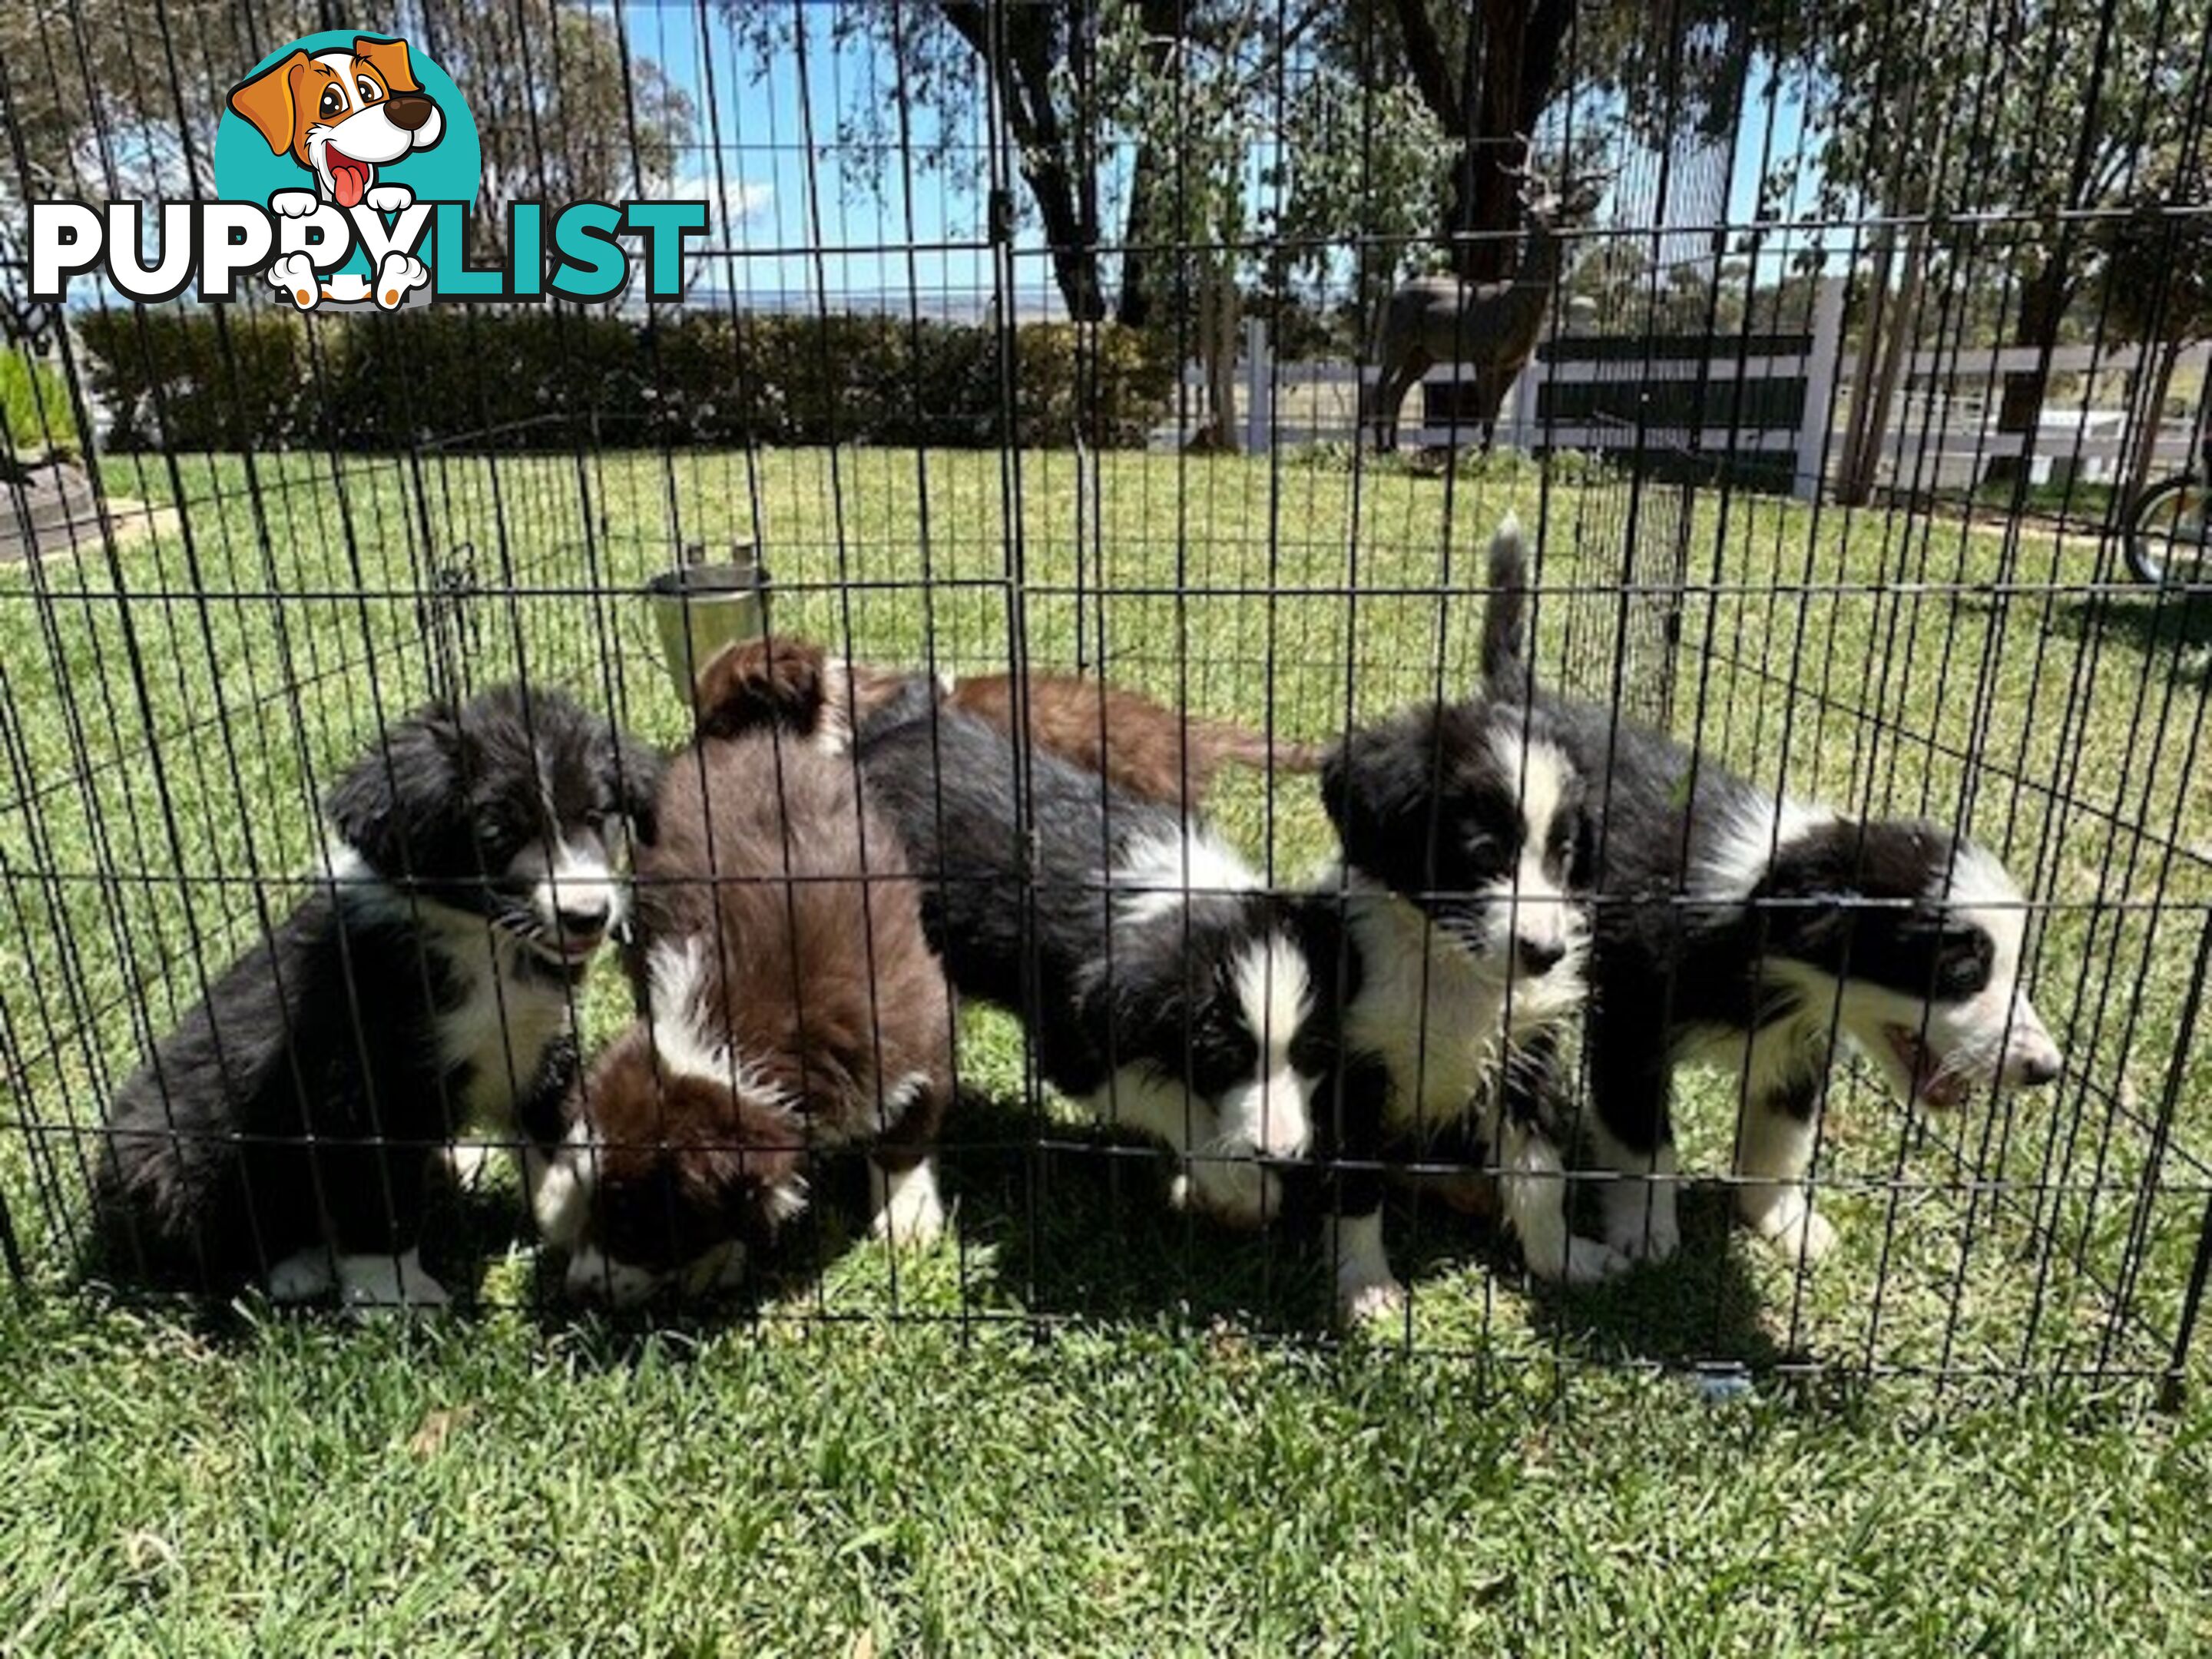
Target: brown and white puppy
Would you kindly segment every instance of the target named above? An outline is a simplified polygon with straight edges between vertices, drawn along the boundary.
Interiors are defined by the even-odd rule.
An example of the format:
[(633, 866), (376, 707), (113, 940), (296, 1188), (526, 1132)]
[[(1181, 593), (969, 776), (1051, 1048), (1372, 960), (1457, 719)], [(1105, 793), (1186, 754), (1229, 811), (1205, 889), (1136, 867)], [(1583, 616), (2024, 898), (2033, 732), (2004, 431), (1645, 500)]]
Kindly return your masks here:
[(944, 1224), (930, 1152), (951, 1090), (953, 1017), (943, 970), (923, 932), (918, 896), (896, 836), (865, 804), (850, 762), (768, 731), (703, 740), (670, 761), (658, 805), (659, 842), (638, 857), (634, 934), (625, 960), (647, 1012), (597, 1060), (568, 1100), (566, 1133), (532, 1200), (543, 1233), (568, 1251), (570, 1293), (629, 1305), (674, 1281), (696, 1289), (730, 1281), (744, 1255), (805, 1206), (809, 1164), (818, 1152), (866, 1148), (874, 1177), (876, 1233), (899, 1245), (933, 1243)]
[[(1012, 735), (1020, 719), (1033, 744), (1107, 779), (1112, 785), (1147, 799), (1173, 805), (1200, 802), (1224, 763), (1297, 772), (1318, 770), (1327, 753), (1320, 745), (1277, 742), (1237, 723), (1186, 715), (1138, 694), (1083, 676), (1035, 672), (939, 679), (937, 699)], [(830, 658), (819, 645), (796, 637), (770, 635), (737, 645), (708, 665), (695, 691), (695, 710), (701, 733), (726, 736), (773, 722), (840, 752), (876, 718), (906, 696), (924, 695), (927, 676)], [(1026, 706), (1017, 709), (1018, 688)]]
[[(228, 106), (255, 128), (276, 155), (289, 155), (313, 179), (315, 189), (278, 191), (270, 198), (270, 209), (288, 217), (306, 217), (324, 202), (349, 211), (364, 204), (377, 214), (399, 212), (412, 204), (412, 192), (402, 185), (377, 185), (378, 168), (435, 145), (445, 132), (444, 114), (417, 82), (405, 40), (357, 36), (349, 49), (313, 53), (300, 49), (230, 90)], [(398, 307), (410, 292), (428, 283), (428, 269), (411, 255), (395, 250), (385, 256), (369, 281), (341, 274), (325, 283), (306, 252), (280, 257), (269, 266), (267, 279), (305, 311), (324, 298), (347, 303), (371, 299), (386, 310)]]

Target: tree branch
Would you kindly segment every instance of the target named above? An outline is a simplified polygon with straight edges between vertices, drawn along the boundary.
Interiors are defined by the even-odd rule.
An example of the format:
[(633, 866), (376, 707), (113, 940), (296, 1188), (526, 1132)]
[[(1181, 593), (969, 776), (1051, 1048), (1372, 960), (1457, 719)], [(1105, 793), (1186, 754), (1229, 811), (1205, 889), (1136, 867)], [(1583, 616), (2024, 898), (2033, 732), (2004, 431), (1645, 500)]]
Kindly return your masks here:
[(1468, 124), (1468, 100), (1455, 87), (1444, 46), (1428, 9), (1428, 0), (1391, 0), (1403, 36), (1407, 65), (1418, 93), (1445, 130), (1455, 136), (1464, 136)]

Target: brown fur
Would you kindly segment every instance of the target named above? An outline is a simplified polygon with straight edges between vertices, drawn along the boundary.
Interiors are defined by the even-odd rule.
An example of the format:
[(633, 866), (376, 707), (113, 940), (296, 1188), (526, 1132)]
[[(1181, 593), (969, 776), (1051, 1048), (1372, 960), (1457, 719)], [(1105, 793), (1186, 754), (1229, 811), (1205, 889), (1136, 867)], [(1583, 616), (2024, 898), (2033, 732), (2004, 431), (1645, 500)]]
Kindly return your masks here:
[(571, 1110), (589, 1111), (599, 1150), (592, 1224), (607, 1254), (639, 1266), (663, 1267), (690, 1259), (722, 1238), (763, 1236), (782, 1218), (776, 1188), (803, 1174), (811, 1152), (866, 1146), (884, 1170), (908, 1167), (927, 1156), (951, 1091), (952, 1013), (944, 973), (922, 931), (918, 895), (894, 833), (864, 806), (849, 763), (764, 732), (734, 739), (706, 739), (671, 760), (659, 799), (659, 841), (637, 854), (635, 933), (624, 961), (641, 994), (648, 994), (654, 947), (694, 945), (707, 959), (686, 1007), (654, 1006), (656, 1021), (684, 1021), (699, 1040), (726, 1048), (744, 1066), (739, 1085), (668, 1074), (645, 1024), (634, 1026), (594, 1064)]
[[(1317, 770), (1328, 752), (1322, 745), (1277, 742), (1237, 723), (1182, 714), (1139, 694), (1081, 676), (1032, 672), (1024, 680), (1026, 730), (1035, 745), (1102, 775), (1121, 789), (1168, 805), (1200, 801), (1224, 763), (1301, 772)], [(907, 690), (927, 684), (922, 677), (870, 665), (833, 664), (820, 647), (796, 637), (766, 636), (725, 652), (701, 678), (695, 708), (700, 732), (725, 737), (767, 724), (838, 743)], [(1017, 728), (1016, 676), (999, 674), (958, 680), (941, 700), (1013, 735)]]

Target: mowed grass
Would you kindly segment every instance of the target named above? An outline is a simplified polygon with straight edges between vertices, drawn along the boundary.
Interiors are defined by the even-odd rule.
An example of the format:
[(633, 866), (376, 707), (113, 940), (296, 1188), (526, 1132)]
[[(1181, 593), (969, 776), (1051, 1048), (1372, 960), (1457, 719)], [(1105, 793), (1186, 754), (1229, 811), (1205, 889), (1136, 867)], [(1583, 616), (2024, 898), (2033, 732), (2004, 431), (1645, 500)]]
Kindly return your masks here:
[[(1932, 1650), (2201, 1649), (2208, 1632), (2203, 1408), (2141, 1416), (2175, 1329), (2208, 1190), (2212, 1073), (2188, 1000), (2211, 890), (2204, 605), (2098, 587), (2104, 550), (2045, 529), (1835, 510), (1500, 465), (1446, 481), (1278, 461), (864, 452), (396, 461), (301, 455), (110, 463), (111, 489), (184, 506), (179, 532), (121, 555), (0, 574), (0, 1178), (36, 1287), (5, 1319), (10, 1486), (0, 1526), (0, 1639), (28, 1648), (1094, 1651), (1514, 1647), (1812, 1651), (1856, 1639)], [(321, 1320), (114, 1309), (67, 1288), (87, 1125), (158, 1028), (255, 928), (313, 846), (315, 793), (451, 653), (473, 679), (555, 678), (665, 741), (683, 728), (630, 590), (682, 544), (757, 534), (776, 581), (775, 622), (863, 655), (963, 671), (1081, 664), (1173, 701), (1306, 737), (1474, 682), (1483, 539), (1508, 506), (1544, 532), (1538, 627), (1547, 673), (1669, 723), (1763, 781), (1849, 808), (1962, 820), (2002, 852), (2040, 907), (2035, 994), (2075, 1065), (2057, 1091), (1943, 1122), (1911, 1124), (1856, 1076), (1838, 1083), (1820, 1166), (1844, 1248), (1818, 1276), (1792, 1276), (1729, 1229), (1717, 1184), (1690, 1194), (1684, 1257), (1596, 1294), (1531, 1296), (1506, 1249), (1431, 1202), (1393, 1215), (1393, 1248), (1417, 1291), (1406, 1322), (1333, 1346), (1314, 1242), (1224, 1235), (1164, 1212), (1158, 1158), (1102, 1140), (1031, 1090), (1019, 1033), (985, 1011), (970, 1017), (946, 1181), (959, 1206), (951, 1243), (896, 1263), (860, 1243), (857, 1197), (832, 1182), (817, 1227), (720, 1315), (613, 1333), (544, 1304), (508, 1193), (460, 1207), (434, 1254), (481, 1310), (429, 1332), (361, 1331)], [(1310, 781), (1231, 779), (1218, 814), (1279, 880), (1299, 879), (1328, 853)], [(1724, 1085), (1685, 1103), (1686, 1166), (1720, 1171), (1734, 1123)], [(1749, 1397), (1711, 1404), (1683, 1376), (1715, 1364), (1760, 1377)], [(602, 972), (589, 1011), (602, 1034), (625, 1005)], [(476, 596), (426, 611), (422, 597), (456, 580)]]

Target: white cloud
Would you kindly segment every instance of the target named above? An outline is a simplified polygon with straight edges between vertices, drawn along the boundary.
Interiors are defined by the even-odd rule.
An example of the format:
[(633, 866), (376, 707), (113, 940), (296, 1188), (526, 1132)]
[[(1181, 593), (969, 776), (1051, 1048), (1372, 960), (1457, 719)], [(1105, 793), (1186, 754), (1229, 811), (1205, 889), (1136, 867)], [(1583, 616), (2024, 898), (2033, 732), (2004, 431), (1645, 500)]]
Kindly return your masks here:
[(709, 238), (720, 245), (734, 240), (739, 227), (769, 211), (774, 204), (775, 191), (770, 182), (727, 177), (718, 188), (713, 173), (692, 172), (676, 178), (665, 187), (665, 198), (671, 200), (706, 202), (709, 206), (708, 229)]

